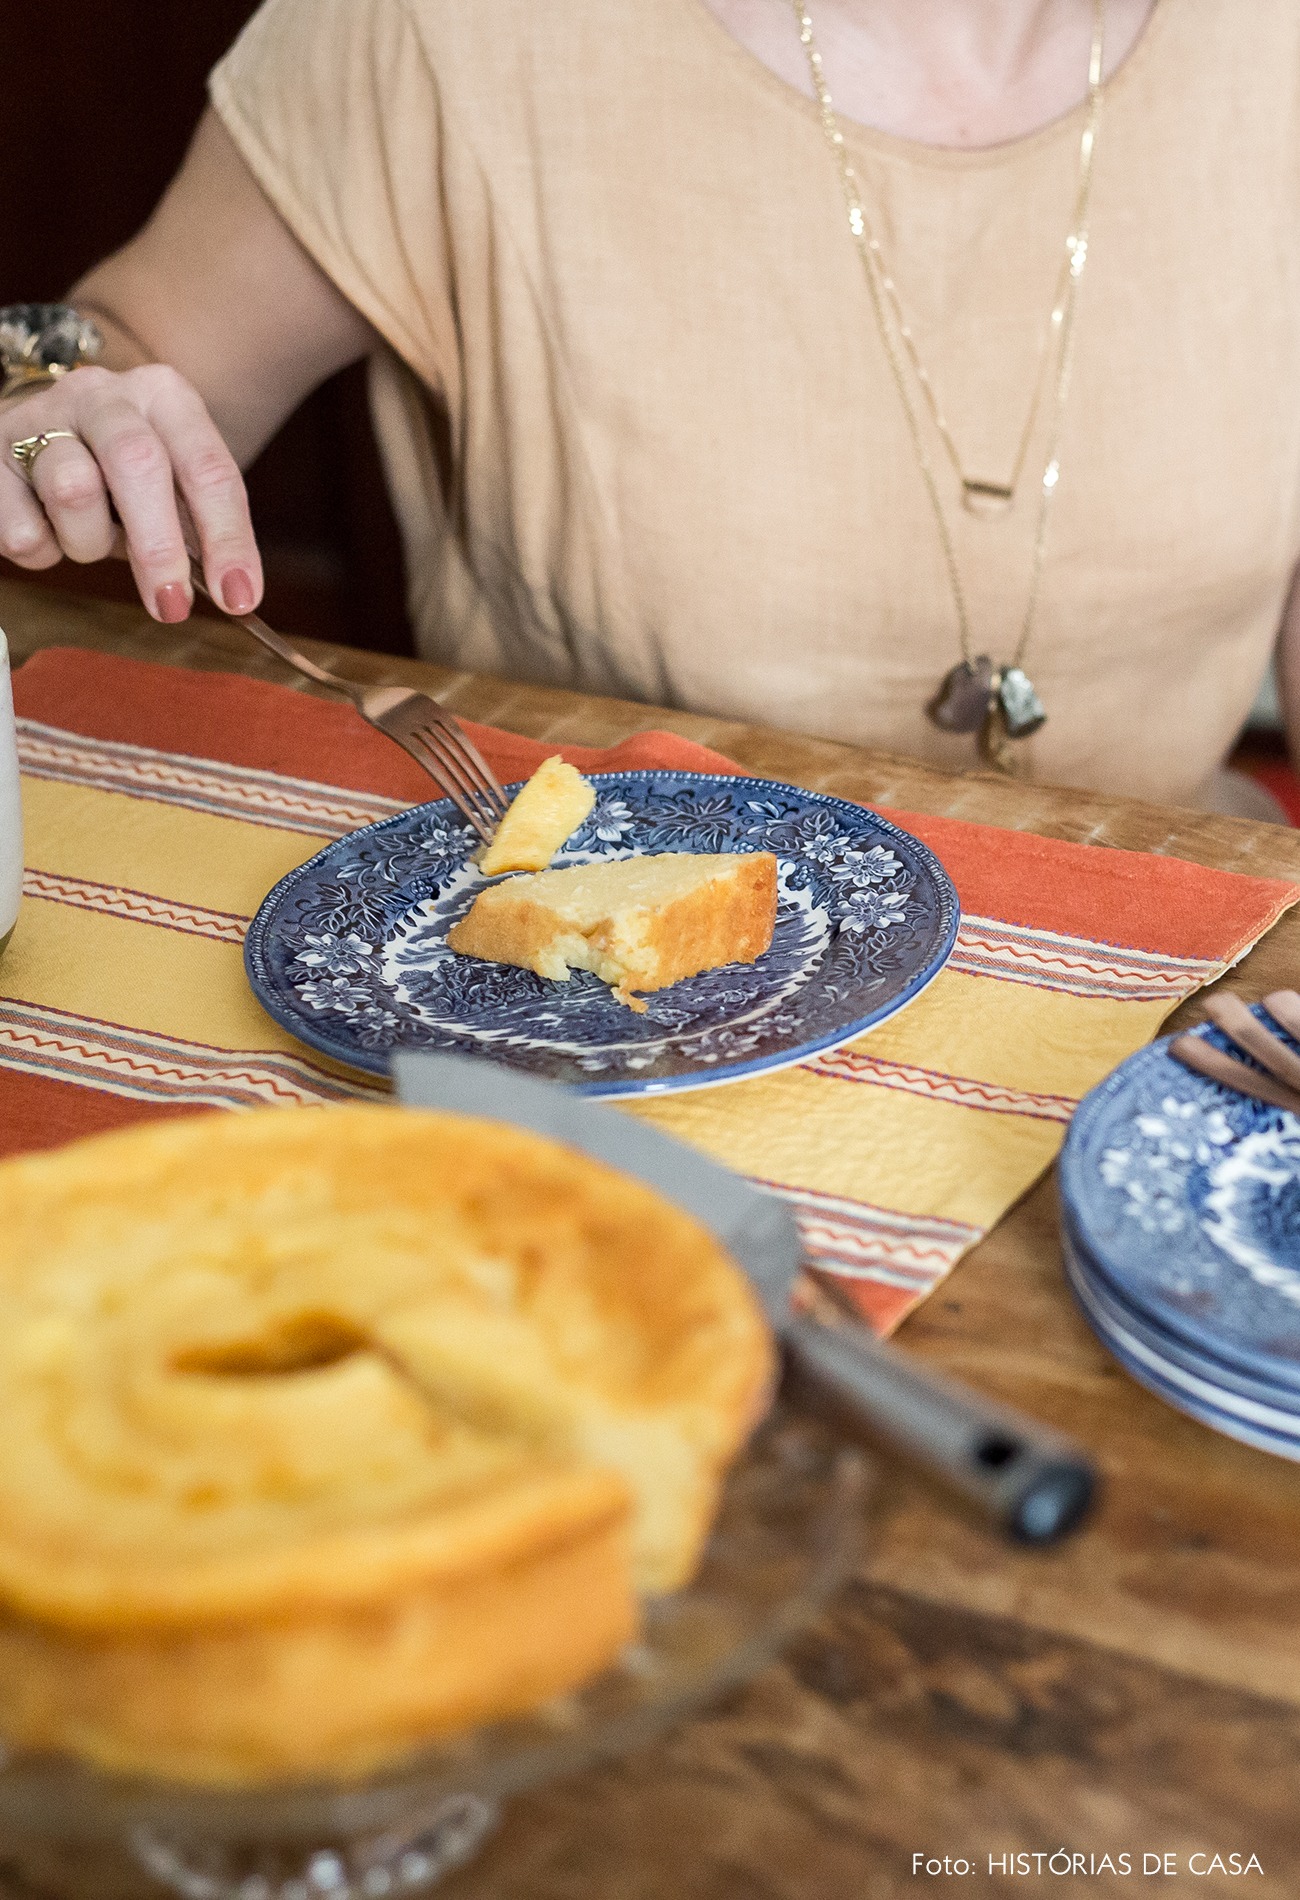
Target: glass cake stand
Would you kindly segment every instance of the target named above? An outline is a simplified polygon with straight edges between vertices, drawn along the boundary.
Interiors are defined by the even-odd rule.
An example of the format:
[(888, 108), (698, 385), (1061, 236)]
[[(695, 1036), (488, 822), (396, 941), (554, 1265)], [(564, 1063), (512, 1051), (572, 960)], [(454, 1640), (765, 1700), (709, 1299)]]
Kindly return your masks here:
[(0, 1762), (0, 1892), (51, 1900), (401, 1900), (427, 1892), (472, 1857), (497, 1824), (503, 1802), (516, 1793), (639, 1746), (760, 1670), (821, 1609), (856, 1555), (867, 1485), (866, 1462), (817, 1420), (779, 1407), (760, 1430), (730, 1479), (699, 1573), (687, 1590), (648, 1603), (641, 1639), (597, 1680), (527, 1717), (450, 1738), (368, 1781), (219, 1791), (107, 1776), (63, 1758), (12, 1755)]

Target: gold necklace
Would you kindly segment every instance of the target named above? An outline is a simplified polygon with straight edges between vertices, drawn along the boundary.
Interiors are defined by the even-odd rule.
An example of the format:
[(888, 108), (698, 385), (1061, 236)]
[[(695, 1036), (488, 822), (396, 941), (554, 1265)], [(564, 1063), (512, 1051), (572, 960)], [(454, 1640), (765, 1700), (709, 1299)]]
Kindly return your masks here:
[[(1093, 0), (1093, 32), (1088, 79), (1089, 111), (1081, 138), (1078, 191), (1052, 311), (1040, 346), (1038, 368), (1030, 409), (1009, 484), (976, 479), (966, 473), (869, 220), (828, 87), (806, 0), (792, 0), (825, 135), (840, 170), (850, 232), (861, 258), (876, 320), (935, 520), (956, 611), (962, 660), (948, 672), (926, 710), (935, 723), (953, 733), (979, 733), (982, 756), (999, 769), (1012, 770), (1010, 741), (1028, 736), (1045, 722), (1046, 711), (1023, 667), (1036, 616), (1051, 504), (1060, 482), (1059, 445), (1071, 377), (1077, 292), (1089, 254), (1088, 219), (1094, 156), (1102, 102), (1105, 0)], [(977, 514), (1004, 514), (1012, 505), (1037, 417), (1048, 356), (1047, 340), (1057, 339), (1057, 369), (1026, 609), (1011, 662), (997, 664), (986, 654), (974, 655), (967, 605), (950, 530), (902, 359), (905, 352), (961, 486), (964, 505)], [(893, 309), (898, 340), (890, 324), (886, 305)]]

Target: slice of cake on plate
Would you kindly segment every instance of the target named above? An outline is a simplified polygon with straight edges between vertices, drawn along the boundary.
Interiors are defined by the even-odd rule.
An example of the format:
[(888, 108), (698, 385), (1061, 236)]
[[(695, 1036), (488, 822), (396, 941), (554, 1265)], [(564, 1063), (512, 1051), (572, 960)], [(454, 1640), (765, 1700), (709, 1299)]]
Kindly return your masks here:
[(574, 968), (590, 970), (611, 986), (618, 1000), (641, 1012), (647, 1006), (631, 993), (658, 991), (688, 976), (731, 963), (752, 963), (770, 946), (776, 915), (777, 863), (773, 853), (665, 854), (629, 857), (512, 878), (481, 891), (466, 917), (448, 931), (448, 945), (459, 953), (529, 969), (546, 978), (563, 982)]

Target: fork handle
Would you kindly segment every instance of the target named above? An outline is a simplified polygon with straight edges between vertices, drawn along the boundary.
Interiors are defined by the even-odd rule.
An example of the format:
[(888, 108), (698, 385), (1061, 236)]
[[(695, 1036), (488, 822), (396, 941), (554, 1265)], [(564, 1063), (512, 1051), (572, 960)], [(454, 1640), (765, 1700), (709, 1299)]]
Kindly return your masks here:
[(1257, 1018), (1241, 998), (1229, 992), (1206, 997), (1204, 1005), (1208, 1018), (1239, 1047), (1253, 1057), (1276, 1079), (1294, 1091), (1300, 1091), (1300, 1058)]
[(1168, 1053), (1185, 1066), (1231, 1090), (1269, 1105), (1300, 1113), (1300, 1095), (1263, 1071), (1251, 1068), (1195, 1034), (1183, 1032), (1172, 1039), (1168, 1046)]
[(272, 629), (255, 613), (244, 615), (229, 613), (212, 595), (207, 586), (199, 563), (191, 557), (191, 575), (194, 588), (214, 605), (224, 616), (240, 625), (255, 638), (301, 674), (342, 694), (356, 702), (357, 688), (350, 682), (322, 668), (296, 650), (281, 636)]

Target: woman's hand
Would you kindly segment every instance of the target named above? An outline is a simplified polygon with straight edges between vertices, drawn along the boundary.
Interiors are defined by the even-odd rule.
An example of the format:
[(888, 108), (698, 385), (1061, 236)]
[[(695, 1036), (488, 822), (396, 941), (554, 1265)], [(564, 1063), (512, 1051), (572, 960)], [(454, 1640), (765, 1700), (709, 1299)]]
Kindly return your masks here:
[[(250, 612), (262, 597), (262, 571), (241, 472), (199, 394), (178, 372), (160, 363), (117, 371), (88, 365), (37, 392), (0, 403), (0, 553), (23, 568), (46, 569), (65, 557), (86, 564), (125, 551), (145, 605), (160, 622), (182, 622), (192, 606), (190, 564), (178, 493), (193, 523), (208, 589), (231, 613)], [(60, 435), (38, 454), (25, 478), (11, 454), (13, 443), (54, 431), (69, 431), (76, 441)]]
[[(70, 301), (93, 316), (105, 339), (104, 364), (79, 368), (47, 387), (0, 401), (0, 554), (30, 569), (48, 568), (64, 557), (87, 563), (125, 551), (146, 606), (161, 621), (183, 621), (193, 600), (183, 512), (193, 519), (209, 593), (230, 612), (250, 612), (262, 597), (262, 572), (241, 473), (304, 397), (324, 379), (377, 347), (379, 336), (308, 254), (259, 188), (226, 131), (209, 108), (176, 179), (142, 232), (73, 288)], [(12, 457), (12, 444), (57, 430), (69, 430), (41, 451), (30, 468), (30, 487)]]

